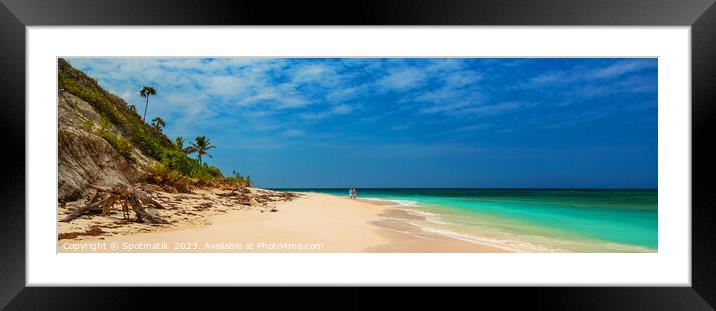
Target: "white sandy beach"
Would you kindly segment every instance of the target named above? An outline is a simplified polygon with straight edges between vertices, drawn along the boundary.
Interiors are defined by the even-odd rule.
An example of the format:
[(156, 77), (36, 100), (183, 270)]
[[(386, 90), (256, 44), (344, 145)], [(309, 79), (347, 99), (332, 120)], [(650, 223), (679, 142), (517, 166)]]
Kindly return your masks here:
[[(58, 241), (58, 252), (93, 251), (88, 248), (80, 249), (81, 245), (100, 245), (93, 249), (98, 252), (506, 252), (503, 249), (455, 239), (450, 237), (427, 232), (410, 223), (421, 218), (394, 207), (390, 202), (371, 200), (356, 200), (324, 194), (306, 193), (291, 201), (274, 203), (267, 207), (244, 207), (218, 196), (211, 190), (195, 195), (164, 194), (157, 196), (157, 200), (168, 206), (170, 210), (154, 211), (159, 215), (172, 221), (172, 225), (122, 224), (121, 212), (117, 210), (109, 217), (93, 216), (84, 216), (69, 223), (60, 223), (60, 233), (65, 233)], [(81, 232), (78, 236), (66, 235), (74, 232)], [(201, 200), (211, 202), (211, 207), (206, 209), (207, 203)], [(176, 201), (177, 195), (183, 199)]]

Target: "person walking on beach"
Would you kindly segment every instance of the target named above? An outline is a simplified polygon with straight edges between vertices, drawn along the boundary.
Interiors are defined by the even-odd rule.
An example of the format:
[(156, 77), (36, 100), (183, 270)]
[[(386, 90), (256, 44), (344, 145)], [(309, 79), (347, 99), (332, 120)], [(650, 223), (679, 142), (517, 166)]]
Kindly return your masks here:
[(348, 192), (349, 194), (349, 198), (352, 198), (353, 192), (353, 188), (349, 188)]
[(354, 187), (352, 190), (352, 195), (353, 199), (357, 199), (357, 191)]

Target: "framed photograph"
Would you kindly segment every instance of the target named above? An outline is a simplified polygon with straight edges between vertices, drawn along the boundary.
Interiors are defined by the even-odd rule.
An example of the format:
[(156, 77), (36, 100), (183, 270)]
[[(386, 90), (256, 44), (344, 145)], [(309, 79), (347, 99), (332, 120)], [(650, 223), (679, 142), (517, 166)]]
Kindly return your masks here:
[(589, 1), (362, 3), (345, 10), (323, 5), (289, 5), (276, 14), (271, 6), (253, 3), (200, 4), (189, 2), (128, 4), (99, 1), (40, 2), (2, 0), (2, 73), (5, 89), (2, 125), (9, 147), (2, 152), (6, 170), (2, 246), (0, 303), (10, 309), (103, 308), (133, 308), (126, 296), (153, 299), (146, 290), (102, 286), (499, 286), (480, 293), (495, 301), (494, 293), (525, 297), (512, 306), (605, 309), (711, 310), (716, 298), (710, 190), (713, 154), (709, 132), (713, 113), (716, 19), (713, 1), (593, 2)]

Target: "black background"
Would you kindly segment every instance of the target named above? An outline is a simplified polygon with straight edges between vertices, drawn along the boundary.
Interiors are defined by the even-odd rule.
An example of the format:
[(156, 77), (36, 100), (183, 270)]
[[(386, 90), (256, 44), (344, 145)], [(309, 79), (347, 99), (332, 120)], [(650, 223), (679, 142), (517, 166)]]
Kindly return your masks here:
[[(602, 310), (714, 310), (710, 305), (716, 305), (716, 250), (712, 225), (716, 223), (714, 181), (716, 170), (716, 141), (713, 136), (716, 90), (716, 8), (712, 0), (631, 0), (627, 1), (551, 0), (504, 0), (482, 1), (455, 0), (353, 1), (268, 1), (128, 0), (0, 0), (0, 106), (0, 130), (3, 146), (0, 150), (0, 268), (0, 304), (10, 310), (81, 310), (88, 309), (121, 310), (140, 308), (148, 303), (207, 309), (211, 306), (234, 309), (258, 303), (260, 309), (291, 308), (369, 309), (388, 307), (404, 309), (411, 305), (441, 309), (456, 306), (467, 309), (502, 309), (506, 307)], [(42, 25), (579, 25), (692, 26), (692, 287), (608, 288), (411, 288), (406, 289), (388, 288), (161, 288), (25, 288), (25, 27)], [(158, 263), (128, 263), (126, 270), (131, 274), (151, 273), (151, 266)], [(98, 260), (95, 256), (88, 255), (86, 260)]]

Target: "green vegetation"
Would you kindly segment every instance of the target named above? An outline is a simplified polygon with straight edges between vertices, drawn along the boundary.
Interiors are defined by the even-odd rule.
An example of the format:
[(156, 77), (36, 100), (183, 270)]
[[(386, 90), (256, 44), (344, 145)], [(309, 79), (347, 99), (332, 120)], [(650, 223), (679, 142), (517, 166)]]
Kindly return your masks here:
[(215, 148), (205, 136), (196, 137), (194, 142), (192, 142), (190, 148), (188, 148), (187, 153), (190, 154), (196, 152), (198, 160), (201, 165), (202, 162), (202, 156), (207, 155), (205, 156), (213, 157), (207, 153), (209, 149)]
[(175, 170), (171, 169), (163, 164), (159, 163), (149, 168), (150, 174), (151, 172), (151, 177), (155, 183), (164, 185), (172, 187), (180, 192), (189, 192), (189, 188), (194, 184), (191, 179)]
[(162, 119), (159, 117), (155, 117), (152, 121), (152, 126), (158, 131), (160, 131), (166, 126), (166, 122)]
[(73, 79), (70, 77), (60, 74), (59, 78), (60, 88), (66, 89), (66, 91), (79, 97), (93, 105), (99, 112), (102, 116), (106, 116), (108, 118), (114, 123), (120, 123), (124, 121), (118, 113), (116, 108), (108, 101), (102, 92), (90, 88), (85, 86), (78, 81)]
[(94, 124), (94, 122), (90, 119), (86, 119), (82, 124), (83, 127), (85, 131), (89, 132), (93, 132)]
[[(197, 141), (191, 144), (196, 148), (191, 152), (198, 152), (198, 159), (189, 158), (186, 149), (180, 147), (166, 137), (157, 127), (163, 127), (166, 123), (160, 118), (155, 118), (155, 125), (151, 126), (145, 123), (136, 112), (136, 108), (132, 108), (120, 98), (103, 90), (96, 81), (70, 65), (63, 59), (59, 59), (59, 68), (58, 79), (59, 87), (91, 104), (98, 111), (102, 118), (100, 129), (95, 132), (93, 120), (86, 120), (82, 125), (89, 132), (94, 133), (107, 141), (122, 156), (129, 161), (136, 162), (131, 153), (132, 144), (149, 156), (161, 163), (160, 167), (150, 168), (150, 172), (158, 174), (175, 183), (180, 184), (184, 181), (189, 182), (203, 182), (224, 179), (220, 170), (201, 161), (202, 156), (208, 155), (207, 150), (214, 148), (204, 136), (197, 137)], [(148, 104), (148, 96), (156, 94), (156, 90), (147, 86), (146, 96)], [(115, 135), (109, 130), (111, 124), (123, 135)]]
[(120, 136), (117, 136), (111, 133), (110, 129), (110, 123), (108, 117), (102, 116), (100, 123), (100, 129), (94, 133), (102, 138), (110, 144), (115, 150), (115, 151), (129, 162), (134, 164), (136, 161), (132, 154), (132, 145), (125, 139)]
[(184, 138), (181, 136), (176, 137), (176, 138), (174, 143), (177, 148), (181, 150), (184, 150)]
[(170, 147), (164, 146), (154, 139), (151, 133), (142, 128), (135, 128), (139, 135), (135, 135), (132, 142), (150, 156), (160, 162), (169, 169), (176, 170), (181, 174), (188, 177), (208, 178), (215, 177), (222, 177), (221, 173), (217, 168), (205, 165), (187, 156), (184, 152), (173, 145)]
[(134, 164), (136, 161), (132, 154), (132, 146), (129, 141), (121, 137), (115, 135), (105, 128), (102, 128), (94, 134), (102, 138), (110, 144), (115, 150), (115, 151), (129, 162)]
[(232, 174), (234, 176), (229, 177), (225, 177), (225, 179), (229, 181), (236, 182), (245, 186), (252, 186), (251, 176), (247, 176), (243, 177), (238, 171), (233, 171)]
[(110, 122), (108, 118), (105, 116), (101, 116), (100, 123), (100, 128), (103, 130), (108, 130), (110, 126)]

